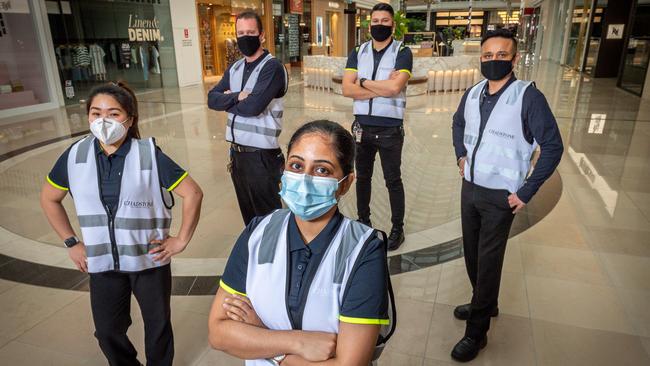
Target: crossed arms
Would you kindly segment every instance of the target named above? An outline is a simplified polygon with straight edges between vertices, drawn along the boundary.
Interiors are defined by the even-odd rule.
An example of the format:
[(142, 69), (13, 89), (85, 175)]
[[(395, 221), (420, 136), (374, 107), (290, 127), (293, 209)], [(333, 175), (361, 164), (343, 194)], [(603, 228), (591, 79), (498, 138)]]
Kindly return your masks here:
[(339, 322), (339, 334), (296, 330), (279, 331), (267, 329), (257, 316), (250, 301), (244, 296), (227, 293), (223, 288), (219, 288), (212, 306), (209, 318), (209, 342), (212, 347), (242, 359), (259, 359), (270, 358), (280, 355), (288, 355), (281, 364), (285, 366), (321, 365), (326, 366), (366, 366), (370, 363), (379, 332), (379, 325), (352, 324)]
[(385, 97), (389, 98), (397, 95), (405, 88), (409, 78), (409, 74), (405, 72), (396, 70), (392, 72), (388, 80), (365, 80), (361, 88), (358, 72), (351, 69), (346, 69), (343, 78), (342, 83), (343, 95), (357, 100), (371, 99), (377, 97)]

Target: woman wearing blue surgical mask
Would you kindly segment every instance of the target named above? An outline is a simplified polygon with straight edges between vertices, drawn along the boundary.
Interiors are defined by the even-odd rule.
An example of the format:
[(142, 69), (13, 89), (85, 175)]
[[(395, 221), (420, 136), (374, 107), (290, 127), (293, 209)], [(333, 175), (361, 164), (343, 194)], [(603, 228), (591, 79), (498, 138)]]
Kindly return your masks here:
[[(110, 83), (96, 87), (91, 92), (87, 104), (88, 121), (91, 134), (76, 142), (60, 156), (42, 189), (41, 205), (50, 223), (62, 240), (72, 261), (81, 272), (89, 273), (90, 299), (96, 337), (100, 347), (110, 365), (141, 365), (137, 358), (137, 352), (127, 336), (127, 330), (131, 324), (130, 312), (131, 294), (136, 297), (144, 320), (146, 361), (147, 365), (172, 365), (174, 352), (170, 313), (171, 279), (170, 258), (183, 251), (188, 244), (198, 223), (202, 197), (201, 189), (187, 173), (157, 147), (153, 138), (139, 139), (137, 100), (132, 91), (123, 83)], [(172, 191), (183, 198), (182, 224), (176, 236), (170, 236)], [(76, 236), (62, 202), (69, 191), (73, 199), (81, 231), (81, 237)]]
[(223, 274), (209, 317), (209, 342), (215, 348), (245, 360), (247, 365), (308, 365), (315, 363), (326, 365), (368, 365), (377, 358), (394, 328), (392, 298), (388, 296), (390, 287), (383, 236), (376, 230), (343, 216), (338, 209), (338, 202), (349, 190), (354, 180), (354, 139), (348, 131), (334, 122), (321, 120), (308, 123), (297, 130), (290, 140), (280, 194), (288, 209), (278, 210), (268, 216), (255, 218), (246, 228), (235, 245)]

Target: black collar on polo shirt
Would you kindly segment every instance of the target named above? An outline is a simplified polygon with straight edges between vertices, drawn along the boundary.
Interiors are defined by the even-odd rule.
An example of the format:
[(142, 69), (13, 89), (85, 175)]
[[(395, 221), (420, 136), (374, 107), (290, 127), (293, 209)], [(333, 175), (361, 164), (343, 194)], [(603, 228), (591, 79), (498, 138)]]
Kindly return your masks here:
[(489, 94), (489, 81), (485, 84), (483, 92), (484, 96), (489, 97), (499, 96), (516, 80), (515, 73), (513, 72), (507, 82), (503, 86), (500, 90), (493, 94)]
[(96, 138), (94, 139), (95, 149), (97, 155), (112, 156), (118, 156), (125, 157), (128, 153), (130, 150), (131, 145), (132, 141), (131, 138), (127, 137), (120, 147), (116, 150), (113, 154), (109, 155), (104, 154), (103, 148), (101, 146), (98, 139)]
[(325, 251), (329, 246), (337, 232), (343, 220), (343, 216), (337, 208), (336, 212), (322, 231), (308, 244), (305, 243), (301, 236), (295, 219), (295, 215), (291, 213), (289, 221), (288, 236), (290, 248), (291, 252), (298, 250), (308, 249), (315, 254), (319, 254)]

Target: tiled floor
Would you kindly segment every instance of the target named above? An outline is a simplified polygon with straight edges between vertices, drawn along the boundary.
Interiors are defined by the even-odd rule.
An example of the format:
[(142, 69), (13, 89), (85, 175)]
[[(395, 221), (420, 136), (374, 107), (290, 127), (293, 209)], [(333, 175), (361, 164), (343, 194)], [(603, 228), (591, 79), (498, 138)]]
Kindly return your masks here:
[[(523, 70), (521, 74), (536, 80), (555, 113), (565, 142), (565, 154), (557, 172), (518, 220), (506, 254), (500, 297), (500, 315), (492, 323), (488, 346), (471, 365), (650, 365), (650, 186), (646, 181), (650, 173), (650, 104), (616, 88), (613, 79), (588, 79), (552, 64), (542, 64), (536, 69)], [(452, 317), (453, 306), (468, 301), (470, 290), (462, 258), (426, 267), (408, 254), (459, 238), (459, 184), (451, 144), (450, 122), (461, 93), (409, 97), (403, 165), (407, 199), (407, 244), (399, 251), (403, 273), (393, 276), (399, 320), (398, 331), (379, 362), (383, 365), (451, 366), (450, 349), (462, 334), (465, 325)], [(144, 136), (151, 136), (200, 183), (205, 192), (202, 220), (191, 246), (175, 261), (174, 272), (200, 288), (211, 290), (205, 278), (220, 275), (227, 255), (242, 227), (232, 186), (225, 168), (228, 147), (224, 140), (225, 116), (205, 108), (205, 88), (195, 87), (141, 95), (141, 129)], [(83, 110), (77, 106), (25, 118), (0, 121), (0, 254), (43, 265), (70, 268), (64, 251), (40, 211), (37, 197), (44, 178), (56, 158), (86, 126)], [(87, 292), (35, 286), (0, 279), (0, 365), (106, 365), (95, 341)], [(207, 343), (207, 318), (212, 296), (173, 296), (172, 305), (177, 365), (242, 365), (240, 361), (210, 349)], [(305, 88), (295, 78), (286, 99), (285, 130), (281, 137), (283, 144), (301, 123), (316, 118), (328, 118), (349, 126), (352, 118), (350, 101), (340, 96)], [(378, 164), (373, 185), (373, 222), (384, 230), (389, 228), (388, 200)], [(130, 337), (143, 355), (143, 323), (134, 303)], [(342, 211), (353, 216), (355, 197), (350, 193), (342, 203)], [(20, 278), (33, 278), (43, 274), (29, 272)], [(0, 270), (12, 263), (0, 260)]]

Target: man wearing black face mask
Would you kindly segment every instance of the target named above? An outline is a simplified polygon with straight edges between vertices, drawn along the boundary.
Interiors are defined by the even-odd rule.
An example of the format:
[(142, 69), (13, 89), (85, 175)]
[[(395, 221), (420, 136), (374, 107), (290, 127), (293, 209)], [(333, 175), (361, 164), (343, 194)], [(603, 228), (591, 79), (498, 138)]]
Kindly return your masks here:
[[(543, 94), (532, 83), (515, 79), (513, 70), (519, 60), (516, 38), (504, 28), (486, 34), (481, 43), (481, 70), (486, 79), (466, 91), (453, 118), (453, 140), (460, 174), (463, 178), (461, 198), (461, 215), (465, 263), (473, 291), (471, 303), (455, 307), (454, 314), (456, 318), (467, 321), (465, 335), (455, 346), (450, 355), (456, 360), (463, 362), (473, 360), (487, 343), (487, 334), (490, 324), (490, 318), (498, 315), (498, 298), (501, 275), (507, 240), (514, 215), (526, 205), (544, 182), (550, 177), (559, 163), (563, 152), (563, 145), (556, 121)], [(541, 151), (534, 170), (529, 176), (532, 154), (538, 145)]]
[(355, 117), (353, 129), (357, 144), (356, 164), (357, 174), (357, 207), (359, 221), (371, 226), (370, 219), (371, 182), (376, 154), (380, 156), (384, 177), (389, 193), (392, 226), (387, 245), (389, 250), (396, 250), (404, 241), (405, 192), (401, 178), (401, 157), (404, 140), (403, 122), (406, 103), (405, 88), (412, 71), (413, 58), (410, 49), (392, 38), (394, 9), (388, 4), (380, 3), (372, 8), (370, 30), (373, 39), (353, 49), (348, 58), (342, 84), (344, 96), (352, 98)]
[(238, 15), (236, 20), (237, 46), (245, 57), (229, 66), (221, 80), (208, 94), (208, 104), (210, 108), (228, 113), (226, 140), (231, 143), (229, 168), (244, 222), (248, 224), (255, 216), (264, 216), (282, 207), (279, 192), (280, 181), (284, 166), (284, 157), (277, 141), (282, 129), (283, 99), (288, 87), (287, 73), (283, 65), (261, 46), (264, 36), (261, 19), (257, 14), (251, 11), (245, 11)]

